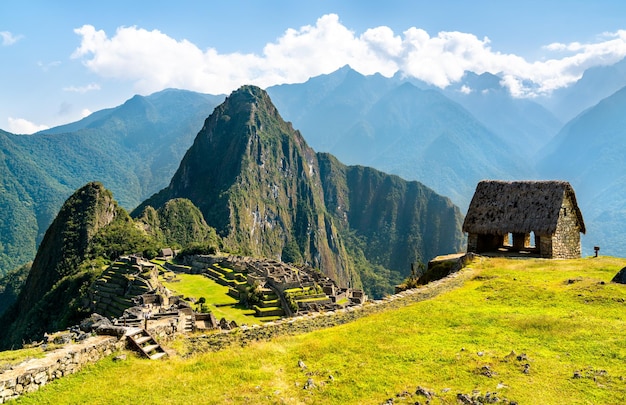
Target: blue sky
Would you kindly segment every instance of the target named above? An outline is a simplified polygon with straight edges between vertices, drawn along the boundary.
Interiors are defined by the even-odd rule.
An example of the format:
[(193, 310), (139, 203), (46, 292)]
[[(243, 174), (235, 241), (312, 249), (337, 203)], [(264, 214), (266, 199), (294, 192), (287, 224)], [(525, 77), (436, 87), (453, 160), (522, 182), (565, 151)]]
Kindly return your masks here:
[(0, 0), (0, 128), (15, 133), (30, 133), (36, 130), (78, 120), (90, 112), (118, 105), (135, 94), (148, 94), (171, 86), (214, 94), (227, 93), (243, 84), (251, 83), (266, 87), (272, 84), (302, 82), (309, 77), (333, 71), (347, 63), (364, 74), (380, 73), (387, 76), (397, 73), (416, 77), (442, 87), (459, 80), (465, 70), (498, 73), (515, 96), (528, 97), (572, 84), (589, 66), (614, 63), (626, 56), (626, 15), (626, 1), (402, 1), (398, 0), (374, 1), (110, 1), (26, 1)]

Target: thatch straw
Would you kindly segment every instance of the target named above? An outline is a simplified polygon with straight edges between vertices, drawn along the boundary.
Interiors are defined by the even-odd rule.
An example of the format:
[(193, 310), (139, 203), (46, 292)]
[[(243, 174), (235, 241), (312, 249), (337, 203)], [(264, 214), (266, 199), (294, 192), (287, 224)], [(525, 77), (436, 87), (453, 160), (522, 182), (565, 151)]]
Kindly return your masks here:
[(502, 235), (509, 233), (527, 233), (534, 232), (540, 235), (549, 235), (555, 233), (560, 211), (565, 197), (570, 198), (582, 232), (586, 231), (581, 212), (577, 204), (574, 190), (568, 182), (562, 181), (518, 181), (510, 182), (490, 180), (478, 182), (475, 193), (469, 207), (463, 226), (463, 231), (468, 233)]

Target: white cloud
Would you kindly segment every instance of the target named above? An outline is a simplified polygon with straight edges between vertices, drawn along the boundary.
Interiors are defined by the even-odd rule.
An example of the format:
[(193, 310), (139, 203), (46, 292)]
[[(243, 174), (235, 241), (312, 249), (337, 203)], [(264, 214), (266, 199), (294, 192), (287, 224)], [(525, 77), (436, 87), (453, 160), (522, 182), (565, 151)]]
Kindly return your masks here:
[(97, 90), (101, 90), (100, 86), (96, 83), (90, 83), (90, 84), (83, 86), (78, 87), (74, 86), (70, 86), (66, 87), (63, 88), (63, 91), (72, 92), (83, 94), (90, 91)]
[(10, 46), (14, 44), (18, 41), (24, 36), (20, 35), (13, 35), (11, 32), (7, 31), (0, 31), (0, 37), (2, 40), (2, 46)]
[(434, 36), (419, 28), (412, 27), (397, 35), (387, 26), (371, 28), (359, 35), (344, 26), (337, 15), (329, 14), (317, 19), (316, 24), (288, 30), (274, 42), (266, 44), (260, 54), (220, 53), (214, 48), (202, 50), (188, 40), (176, 40), (157, 30), (149, 31), (136, 27), (120, 27), (111, 38), (103, 31), (86, 24), (74, 31), (81, 36), (81, 43), (72, 56), (81, 59), (90, 70), (103, 77), (134, 81), (137, 90), (146, 93), (169, 87), (183, 88), (210, 93), (227, 93), (244, 84), (255, 84), (263, 87), (283, 83), (303, 82), (310, 77), (331, 72), (347, 64), (363, 74), (380, 73), (388, 77), (398, 72), (443, 87), (460, 80), (466, 71), (499, 74), (514, 95), (522, 97), (546, 93), (574, 82), (591, 66), (615, 63), (626, 56), (626, 31), (605, 34), (595, 43), (548, 44), (543, 50), (553, 57), (540, 61), (528, 61), (521, 57), (492, 50), (489, 38), (478, 39), (474, 34), (458, 32), (441, 32)]
[(463, 85), (460, 89), (459, 91), (464, 94), (469, 94), (473, 91), (472, 90), (469, 86), (465, 85)]
[(81, 118), (84, 118), (92, 114), (92, 110), (91, 112), (90, 110), (85, 108), (81, 110)]
[(45, 125), (38, 125), (31, 122), (25, 119), (21, 118), (16, 118), (8, 117), (8, 128), (9, 132), (16, 134), (32, 134), (42, 130), (48, 129), (49, 127)]

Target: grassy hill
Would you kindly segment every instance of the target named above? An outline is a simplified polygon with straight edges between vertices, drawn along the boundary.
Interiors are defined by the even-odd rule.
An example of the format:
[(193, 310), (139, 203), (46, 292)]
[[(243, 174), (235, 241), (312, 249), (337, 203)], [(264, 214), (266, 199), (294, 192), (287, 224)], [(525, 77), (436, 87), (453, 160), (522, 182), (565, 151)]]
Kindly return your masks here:
[[(131, 356), (125, 361), (104, 360), (79, 373), (50, 384), (38, 392), (24, 396), (18, 403), (275, 403), (298, 404), (305, 403), (380, 404), (393, 397), (395, 403), (425, 403), (427, 398), (414, 393), (419, 385), (432, 393), (431, 403), (457, 404), (457, 394), (465, 394), (469, 397), (495, 393), (502, 403), (536, 404), (625, 403), (626, 349), (624, 341), (626, 286), (609, 283), (616, 272), (626, 265), (626, 259), (602, 257), (573, 260), (530, 260), (476, 259), (462, 274), (463, 286), (446, 291), (431, 299), (367, 316), (345, 325), (293, 336), (282, 336), (269, 341), (259, 341), (211, 353), (189, 352), (185, 355), (155, 362)], [(184, 339), (172, 344), (182, 355), (187, 352)], [(299, 367), (299, 359), (305, 363), (306, 369)], [(315, 385), (305, 389), (309, 380)]]

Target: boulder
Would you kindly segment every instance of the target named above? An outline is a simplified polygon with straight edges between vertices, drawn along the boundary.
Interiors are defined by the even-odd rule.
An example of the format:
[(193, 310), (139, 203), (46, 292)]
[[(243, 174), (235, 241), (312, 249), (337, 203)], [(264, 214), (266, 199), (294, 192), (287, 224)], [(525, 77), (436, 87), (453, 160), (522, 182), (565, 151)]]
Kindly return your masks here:
[(80, 329), (84, 332), (91, 332), (95, 330), (99, 327), (103, 325), (108, 326), (112, 325), (109, 319), (103, 316), (96, 313), (93, 313), (91, 316), (83, 320), (79, 325)]
[(95, 332), (99, 335), (106, 335), (120, 337), (124, 336), (126, 332), (127, 328), (120, 326), (106, 325), (102, 325), (96, 329)]
[(626, 267), (624, 267), (615, 275), (611, 281), (615, 283), (626, 284)]

